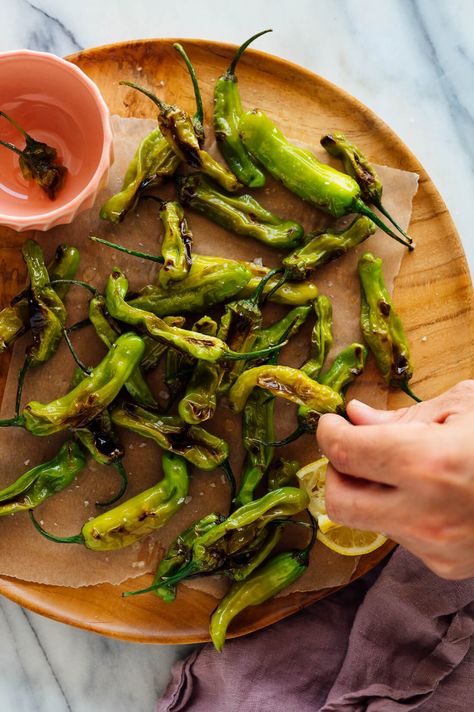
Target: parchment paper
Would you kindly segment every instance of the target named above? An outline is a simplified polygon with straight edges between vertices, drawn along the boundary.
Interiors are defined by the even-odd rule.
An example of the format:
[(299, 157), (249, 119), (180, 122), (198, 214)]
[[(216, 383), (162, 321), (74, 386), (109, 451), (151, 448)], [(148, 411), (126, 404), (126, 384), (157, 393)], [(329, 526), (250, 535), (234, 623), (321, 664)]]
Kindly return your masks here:
[[(81, 546), (55, 544), (47, 541), (34, 531), (26, 513), (0, 519), (0, 574), (40, 583), (76, 587), (106, 582), (117, 583), (155, 569), (165, 547), (191, 522), (209, 511), (228, 511), (228, 490), (220, 471), (209, 473), (193, 471), (188, 498), (182, 509), (161, 531), (119, 552), (91, 552)], [(121, 226), (113, 227), (99, 221), (98, 209), (107, 197), (119, 189), (124, 172), (140, 139), (155, 125), (153, 121), (114, 118), (116, 160), (111, 170), (109, 184), (93, 209), (77, 217), (73, 224), (35, 235), (49, 260), (59, 242), (75, 244), (81, 251), (80, 277), (101, 289), (113, 266), (117, 264), (128, 274), (131, 289), (152, 282), (158, 267), (149, 261), (135, 259), (90, 242), (86, 236), (93, 233), (135, 248), (157, 253), (163, 230), (153, 201), (142, 201), (135, 215), (129, 215)], [(329, 359), (342, 347), (359, 338), (359, 289), (355, 266), (361, 252), (370, 249), (384, 259), (384, 271), (390, 290), (405, 249), (378, 230), (375, 235), (349, 254), (313, 274), (320, 291), (332, 299), (334, 315), (334, 344)], [(84, 522), (97, 514), (96, 501), (110, 497), (119, 484), (115, 470), (90, 462), (67, 490), (47, 500), (35, 513), (46, 528), (59, 536), (79, 533)], [(0, 429), (0, 489), (30, 468), (52, 457), (65, 438), (64, 434), (38, 439), (20, 428)], [(233, 235), (188, 210), (188, 218), (193, 231), (195, 252), (257, 261), (269, 266), (279, 264), (283, 255), (253, 240)], [(48, 364), (29, 373), (25, 384), (23, 404), (32, 399), (46, 402), (67, 392), (75, 365), (64, 343)], [(121, 434), (126, 450), (125, 464), (130, 480), (127, 498), (149, 487), (161, 477), (161, 452), (155, 444), (123, 430)], [(356, 559), (337, 555), (318, 544), (313, 551), (311, 569), (291, 590), (314, 590), (347, 582), (357, 563)], [(327, 218), (269, 178), (266, 188), (254, 193), (260, 202), (279, 215), (301, 221), (307, 231), (328, 223)], [(377, 167), (385, 187), (383, 201), (402, 226), (407, 227), (418, 179), (417, 175), (385, 167)], [(240, 472), (244, 456), (240, 434), (240, 416), (234, 416), (223, 403), (207, 428), (228, 440), (231, 446), (231, 462), (236, 473)], [(350, 394), (379, 407), (386, 407), (387, 391), (371, 363)], [(1, 411), (2, 418), (13, 415), (18, 370), (22, 363), (28, 340), (25, 336), (15, 347)], [(72, 334), (78, 353), (88, 365), (96, 365), (106, 351), (91, 329)], [(281, 363), (298, 366), (306, 359), (313, 319), (309, 318), (303, 330), (282, 352)], [(307, 435), (278, 452), (282, 456), (298, 457), (302, 465), (319, 457), (314, 437)], [(276, 410), (278, 436), (291, 432), (295, 425), (295, 406), (278, 400)], [(75, 287), (70, 292), (67, 301), (70, 324), (86, 316), (87, 294)], [(191, 585), (219, 594), (225, 584), (212, 577), (193, 581)], [(270, 323), (284, 314), (287, 309), (269, 304), (265, 309), (265, 322)], [(152, 381), (155, 394), (164, 398), (164, 386), (156, 375)], [(158, 192), (165, 197), (172, 195), (172, 188), (167, 186)], [(306, 536), (295, 526), (290, 538)]]

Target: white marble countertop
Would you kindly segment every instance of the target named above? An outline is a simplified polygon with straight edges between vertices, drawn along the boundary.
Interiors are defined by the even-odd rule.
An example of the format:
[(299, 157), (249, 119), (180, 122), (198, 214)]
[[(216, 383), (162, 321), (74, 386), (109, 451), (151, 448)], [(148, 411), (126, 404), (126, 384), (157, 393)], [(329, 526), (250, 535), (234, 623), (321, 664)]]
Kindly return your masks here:
[[(25, 47), (64, 55), (83, 48), (128, 39), (148, 37), (198, 37), (238, 43), (260, 29), (272, 26), (274, 33), (261, 40), (259, 49), (287, 58), (328, 78), (364, 102), (391, 126), (418, 157), (438, 187), (457, 225), (472, 273), (474, 269), (473, 201), (474, 189), (474, 85), (472, 33), (474, 6), (471, 0), (281, 0), (272, 4), (263, 0), (242, 0), (231, 4), (216, 0), (185, 0), (172, 4), (163, 0), (66, 0), (2, 0), (2, 20), (0, 26), (0, 51)], [(155, 700), (166, 685), (172, 661), (185, 652), (184, 647), (146, 646), (124, 643), (78, 630), (44, 619), (4, 599), (0, 600), (0, 711), (5, 712), (89, 712), (94, 709), (103, 712), (151, 712)]]

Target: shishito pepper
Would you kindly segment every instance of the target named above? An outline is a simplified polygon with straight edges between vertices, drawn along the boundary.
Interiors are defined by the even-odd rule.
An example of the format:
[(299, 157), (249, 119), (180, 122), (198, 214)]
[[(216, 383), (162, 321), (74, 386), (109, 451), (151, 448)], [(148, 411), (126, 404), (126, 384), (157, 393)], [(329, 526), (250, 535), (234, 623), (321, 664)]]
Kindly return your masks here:
[(359, 216), (349, 226), (341, 230), (327, 229), (322, 233), (312, 235), (311, 233), (306, 236), (304, 245), (297, 248), (284, 258), (282, 262), (289, 279), (306, 279), (312, 270), (331, 261), (340, 257), (366, 239), (375, 232), (376, 226), (370, 219), (364, 216)]
[(167, 551), (160, 563), (155, 574), (154, 583), (158, 583), (160, 586), (153, 591), (166, 602), (171, 602), (175, 600), (176, 596), (176, 586), (169, 586), (162, 582), (162, 580), (175, 575), (180, 569), (189, 563), (192, 553), (192, 548), (194, 541), (208, 531), (222, 522), (225, 518), (219, 514), (211, 513), (203, 517), (191, 525), (176, 538)]
[[(263, 296), (271, 302), (291, 306), (299, 306), (308, 304), (314, 300), (318, 294), (317, 286), (311, 281), (298, 282), (286, 281), (282, 284), (278, 277), (274, 277), (267, 282), (264, 289)], [(243, 261), (242, 264), (251, 272), (251, 277), (246, 284), (238, 294), (239, 298), (253, 294), (260, 282), (268, 273), (271, 270), (265, 266), (250, 262)]]
[(384, 280), (381, 258), (376, 258), (372, 253), (365, 253), (360, 259), (358, 265), (358, 271), (361, 287), (361, 307), (360, 322), (363, 335), (375, 359), (380, 372), (387, 384), (400, 388), (417, 401), (419, 400), (412, 392), (408, 384), (413, 375), (413, 371), (408, 342), (401, 319), (394, 308)]
[(193, 121), (189, 115), (177, 106), (168, 104), (160, 99), (150, 91), (132, 82), (123, 81), (119, 83), (137, 90), (146, 95), (159, 108), (158, 121), (160, 130), (177, 156), (193, 168), (203, 171), (217, 182), (226, 190), (230, 192), (238, 190), (241, 185), (235, 176), (229, 171), (218, 163), (211, 155), (200, 147), (200, 136), (196, 134), (196, 130)]
[(155, 591), (163, 585), (174, 586), (180, 581), (192, 575), (218, 570), (228, 562), (229, 557), (240, 551), (247, 549), (250, 542), (254, 541), (261, 531), (274, 520), (278, 520), (289, 517), (302, 511), (308, 506), (309, 497), (303, 490), (292, 487), (286, 487), (274, 491), (237, 509), (222, 522), (211, 528), (195, 540), (192, 546), (192, 555), (188, 562), (173, 575), (164, 577), (160, 580), (156, 581), (148, 588), (123, 594), (127, 596)]
[(186, 462), (182, 457), (164, 452), (162, 458), (163, 477), (157, 484), (123, 503), (85, 523), (80, 534), (68, 537), (58, 537), (46, 532), (31, 514), (32, 520), (37, 530), (48, 539), (57, 543), (70, 543), (81, 544), (90, 550), (103, 551), (121, 549), (131, 545), (166, 524), (169, 520), (183, 505), (188, 492), (189, 480)]
[(341, 159), (343, 163), (344, 169), (358, 184), (361, 190), (361, 197), (367, 203), (375, 205), (378, 209), (397, 229), (404, 236), (409, 239), (409, 237), (406, 233), (388, 212), (384, 207), (382, 203), (382, 197), (383, 187), (380, 179), (374, 168), (362, 152), (340, 132), (333, 132), (323, 136), (320, 141), (321, 144), (330, 155)]
[(252, 389), (257, 386), (266, 390), (277, 396), (307, 407), (313, 412), (319, 414), (331, 412), (340, 412), (343, 408), (343, 398), (332, 389), (327, 386), (318, 383), (299, 370), (288, 366), (276, 365), (264, 365), (247, 370), (236, 380), (229, 393), (229, 402), (231, 409), (235, 412), (242, 411)]
[(333, 340), (332, 329), (332, 306), (328, 297), (324, 295), (320, 295), (313, 301), (313, 307), (316, 318), (311, 336), (310, 353), (309, 359), (302, 365), (300, 370), (314, 380), (317, 380), (319, 374), (325, 362), (332, 345)]
[[(217, 405), (217, 391), (221, 377), (221, 368), (220, 364), (200, 360), (196, 363), (186, 387), (186, 391), (178, 405), (178, 411), (181, 418), (188, 424), (198, 424), (212, 418), (215, 412)], [(217, 335), (217, 323), (209, 318), (208, 327), (205, 333), (213, 335)]]
[(180, 201), (221, 226), (242, 236), (251, 237), (269, 246), (279, 249), (290, 249), (301, 242), (304, 232), (303, 227), (297, 222), (280, 218), (263, 207), (255, 198), (248, 194), (237, 196), (226, 194), (220, 190), (203, 173), (195, 173), (185, 177), (176, 178), (177, 189)]
[(106, 303), (108, 311), (112, 316), (125, 323), (143, 326), (150, 335), (174, 348), (199, 359), (208, 361), (229, 360), (236, 360), (252, 358), (263, 354), (255, 352), (241, 354), (231, 351), (223, 341), (215, 337), (176, 327), (171, 327), (159, 317), (152, 313), (136, 307), (132, 304), (125, 301), (128, 288), (128, 280), (119, 268), (115, 268), (107, 281), (106, 292)]
[(112, 408), (111, 415), (113, 423), (145, 437), (150, 438), (164, 450), (180, 455), (193, 465), (205, 471), (213, 470), (222, 465), (229, 455), (229, 446), (224, 440), (210, 433), (203, 428), (186, 424), (177, 416), (155, 414), (133, 404), (125, 404), (121, 407)]
[(218, 78), (214, 90), (214, 108), (213, 121), (215, 137), (220, 151), (232, 171), (242, 184), (251, 187), (262, 187), (265, 183), (265, 177), (263, 173), (253, 160), (241, 140), (239, 134), (239, 125), (241, 116), (243, 112), (237, 78), (235, 72), (236, 68), (241, 56), (250, 44), (259, 37), (272, 30), (265, 30), (254, 35), (240, 46), (236, 52), (226, 72)]
[(0, 140), (0, 144), (16, 153), (19, 157), (19, 164), (23, 177), (28, 180), (33, 179), (37, 184), (47, 195), (50, 200), (54, 200), (58, 192), (63, 185), (68, 169), (58, 161), (56, 149), (43, 142), (38, 141), (26, 132), (17, 122), (2, 111), (0, 111), (0, 115), (11, 123), (23, 136), (25, 140), (25, 147), (21, 150), (13, 144)]
[(173, 175), (181, 162), (179, 158), (163, 135), (157, 126), (141, 141), (131, 162), (128, 167), (124, 177), (121, 189), (118, 193), (110, 197), (100, 210), (100, 218), (115, 224), (120, 223), (129, 211), (136, 206), (142, 194), (148, 189), (161, 184), (165, 178)]
[(268, 470), (268, 474), (267, 478), (268, 482), (268, 490), (271, 491), (286, 486), (292, 486), (297, 483), (296, 474), (300, 468), (300, 463), (296, 460), (288, 460), (283, 458), (279, 458), (273, 462), (272, 462)]
[(385, 225), (379, 218), (362, 200), (360, 187), (353, 178), (321, 162), (307, 149), (291, 144), (277, 127), (263, 112), (256, 110), (242, 114), (239, 131), (246, 148), (268, 171), (275, 179), (279, 180), (290, 190), (303, 199), (313, 204), (334, 217), (340, 217), (353, 213), (359, 213), (368, 217), (389, 236), (411, 249), (411, 238), (406, 242)]
[(302, 305), (291, 310), (280, 320), (262, 329), (257, 332), (253, 346), (256, 349), (261, 349), (278, 344), (281, 344), (285, 339), (289, 339), (298, 332), (305, 322), (311, 310), (311, 306)]
[(227, 577), (234, 581), (242, 581), (248, 578), (253, 572), (257, 568), (265, 561), (279, 542), (283, 532), (283, 525), (271, 523), (261, 533), (262, 536), (258, 535), (253, 541), (258, 541), (258, 546), (254, 546), (254, 542), (252, 542), (251, 551), (237, 552), (234, 556), (230, 557), (229, 563), (227, 564), (224, 572)]
[(21, 415), (15, 418), (0, 421), (0, 427), (19, 426), (38, 436), (47, 436), (65, 429), (79, 427), (88, 423), (113, 401), (141, 359), (145, 348), (143, 340), (135, 333), (126, 333), (121, 336), (103, 359), (81, 383), (64, 396), (45, 404), (34, 401), (29, 402), (22, 410)]
[(160, 218), (165, 230), (161, 248), (164, 260), (163, 265), (159, 272), (158, 278), (161, 286), (166, 289), (171, 284), (185, 279), (189, 274), (192, 262), (191, 250), (192, 244), (192, 234), (190, 230), (181, 205), (176, 201), (167, 201), (161, 203)]
[(20, 477), (13, 483), (0, 491), (0, 516), (11, 515), (24, 510), (29, 510), (34, 508), (56, 493), (64, 490), (81, 471), (85, 465), (85, 457), (80, 447), (74, 441), (68, 441), (63, 444), (54, 458), (31, 469)]
[[(145, 344), (145, 353), (140, 365), (142, 372), (147, 373), (157, 368), (163, 356), (168, 350), (168, 346), (154, 339), (150, 335), (146, 335), (143, 337)], [(183, 327), (185, 323), (185, 317), (177, 316), (170, 316), (163, 319), (168, 325), (173, 326)]]
[(247, 607), (263, 603), (274, 596), (301, 577), (307, 569), (309, 562), (309, 554), (314, 542), (315, 528), (313, 523), (313, 535), (308, 546), (301, 550), (293, 550), (277, 554), (257, 569), (247, 578), (234, 584), (215, 610), (210, 621), (210, 633), (212, 641), (216, 650), (221, 651), (224, 644), (228, 627), (234, 618)]

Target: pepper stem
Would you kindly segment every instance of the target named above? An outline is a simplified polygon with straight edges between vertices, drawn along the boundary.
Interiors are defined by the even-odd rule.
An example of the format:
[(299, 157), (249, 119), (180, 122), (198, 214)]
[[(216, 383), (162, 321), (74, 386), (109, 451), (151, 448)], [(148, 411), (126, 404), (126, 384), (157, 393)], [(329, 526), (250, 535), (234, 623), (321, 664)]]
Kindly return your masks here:
[(110, 499), (102, 502), (96, 501), (96, 506), (100, 507), (104, 507), (109, 506), (113, 504), (119, 500), (124, 494), (127, 488), (128, 484), (128, 476), (124, 466), (122, 460), (118, 460), (117, 462), (113, 463), (113, 467), (117, 470), (121, 480), (121, 485), (119, 491)]
[(198, 131), (203, 132), (203, 106), (201, 94), (195, 71), (195, 70), (183, 46), (179, 43), (174, 43), (173, 47), (180, 55), (184, 61), (188, 70), (193, 86), (196, 105), (196, 111), (194, 116), (194, 120), (198, 125)]
[(378, 201), (373, 203), (377, 208), (396, 228), (404, 237), (406, 237), (410, 244), (412, 243), (412, 239), (401, 227), (390, 214), (385, 208), (380, 200), (376, 200)]
[(353, 208), (355, 212), (367, 216), (380, 228), (388, 235), (412, 251), (414, 248), (412, 244), (413, 240), (408, 235), (408, 242), (406, 242), (392, 231), (362, 200), (358, 199), (354, 201)]
[(129, 249), (117, 244), (96, 236), (90, 235), (89, 238), (91, 241), (99, 243), (111, 248), (125, 253), (130, 255), (155, 262), (160, 264), (164, 264), (164, 259), (162, 256), (152, 255), (152, 254), (134, 250)]
[(65, 329), (65, 331), (69, 334), (75, 331), (80, 330), (90, 325), (91, 323), (89, 318), (86, 318), (82, 320), (73, 324)]
[(27, 373), (30, 367), (30, 362), (27, 355), (22, 366), (19, 373), (15, 405), (15, 418), (18, 418), (21, 405), (21, 401), (24, 381)]
[(265, 296), (265, 301), (268, 301), (278, 289), (280, 289), (284, 284), (287, 281), (289, 274), (287, 270), (280, 270), (284, 272), (283, 273), (281, 278), (276, 284)]
[(424, 401), (416, 395), (411, 389), (407, 381), (401, 381), (399, 384), (402, 391), (403, 391), (415, 401), (419, 403)]
[(309, 510), (306, 510), (308, 515), (310, 519), (310, 525), (312, 529), (311, 537), (309, 542), (306, 547), (299, 551), (297, 555), (298, 558), (303, 565), (307, 565), (309, 558), (309, 554), (315, 543), (317, 534), (317, 523), (315, 519)]
[(28, 512), (31, 520), (36, 530), (45, 538), (56, 543), (65, 543), (84, 544), (84, 538), (82, 534), (72, 536), (68, 537), (59, 537), (52, 534), (48, 532), (43, 528), (35, 517), (32, 508)]
[(25, 138), (29, 138), (29, 136), (25, 130), (12, 118), (9, 116), (4, 112), (0, 110), (0, 116), (1, 116), (11, 123), (14, 127), (22, 133)]
[(226, 75), (232, 78), (235, 74), (235, 70), (240, 58), (249, 45), (255, 40), (261, 36), (267, 33), (272, 32), (272, 29), (267, 29), (256, 34), (251, 37), (242, 44), (237, 50), (227, 70)]
[[(266, 284), (276, 275), (284, 272), (284, 267), (278, 267), (276, 268), (270, 269), (268, 273), (261, 279), (249, 301), (256, 305), (258, 305)], [(279, 282), (277, 286), (281, 286)], [(274, 289), (270, 292), (273, 293)], [(267, 298), (267, 294), (265, 298)]]
[(182, 580), (193, 574), (198, 572), (198, 566), (193, 562), (189, 562), (183, 569), (173, 576), (169, 577), (163, 577), (157, 582), (146, 588), (133, 591), (123, 592), (121, 597), (128, 597), (156, 591), (156, 590), (164, 585), (169, 586), (174, 586)]
[(11, 143), (0, 140), (0, 145), (1, 145), (13, 151), (20, 156), (22, 156), (23, 152)]
[(276, 344), (257, 351), (249, 352), (241, 352), (229, 351), (222, 355), (222, 356), (219, 360), (246, 360), (259, 358), (265, 356), (274, 352), (281, 349), (287, 342), (285, 341), (282, 343)]
[(166, 103), (164, 102), (149, 90), (133, 82), (123, 80), (118, 83), (121, 85), (125, 85), (135, 89), (145, 95), (162, 111), (166, 110)]
[(25, 422), (23, 416), (18, 416), (13, 418), (0, 420), (0, 427), (24, 427)]
[(98, 290), (94, 287), (86, 282), (80, 280), (72, 279), (56, 279), (51, 282), (51, 285), (60, 284), (66, 284), (78, 286), (82, 287), (87, 290), (95, 296), (98, 294)]
[(92, 370), (84, 364), (77, 354), (71, 341), (67, 330), (63, 328), (63, 334), (70, 352), (74, 360), (78, 366), (85, 374), (90, 375)]
[(255, 438), (255, 442), (266, 446), (277, 447), (284, 446), (294, 441), (304, 434), (312, 431), (308, 427), (303, 425), (299, 425), (291, 434), (284, 438), (280, 440), (276, 441), (262, 441)]

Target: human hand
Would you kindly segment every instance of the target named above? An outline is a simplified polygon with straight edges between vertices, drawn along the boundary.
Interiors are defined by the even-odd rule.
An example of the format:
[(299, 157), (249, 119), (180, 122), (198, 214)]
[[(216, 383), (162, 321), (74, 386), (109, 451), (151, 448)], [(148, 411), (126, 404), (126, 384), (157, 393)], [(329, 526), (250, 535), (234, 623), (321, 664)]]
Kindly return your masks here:
[(332, 520), (355, 528), (384, 532), (417, 556), (435, 573), (444, 578), (459, 579), (474, 576), (474, 380), (461, 382), (440, 396), (413, 406), (394, 411), (377, 410), (357, 401), (350, 401), (347, 406), (347, 414), (351, 422), (332, 414), (322, 415), (318, 425), (317, 438), (320, 449), (329, 460), (326, 479), (326, 510)]

